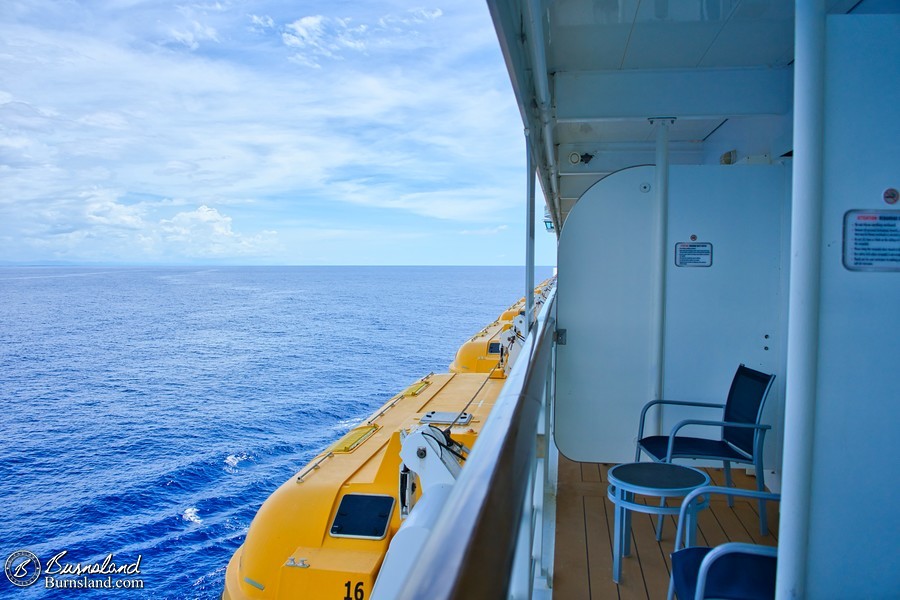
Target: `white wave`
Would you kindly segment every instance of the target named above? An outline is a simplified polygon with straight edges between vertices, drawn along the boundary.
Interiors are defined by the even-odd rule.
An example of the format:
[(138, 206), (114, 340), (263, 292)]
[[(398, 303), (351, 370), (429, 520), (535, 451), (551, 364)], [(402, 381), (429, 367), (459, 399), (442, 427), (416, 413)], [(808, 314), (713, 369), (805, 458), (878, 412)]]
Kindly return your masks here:
[(184, 521), (189, 522), (200, 524), (202, 523), (202, 519), (198, 515), (198, 509), (195, 507), (190, 507), (185, 509), (181, 516)]
[(341, 420), (331, 426), (330, 430), (333, 432), (340, 432), (347, 431), (361, 424), (365, 419), (356, 417), (354, 418)]
[(224, 470), (229, 473), (235, 473), (240, 462), (250, 459), (249, 455), (245, 453), (240, 454), (231, 454), (227, 456), (224, 460), (225, 465)]

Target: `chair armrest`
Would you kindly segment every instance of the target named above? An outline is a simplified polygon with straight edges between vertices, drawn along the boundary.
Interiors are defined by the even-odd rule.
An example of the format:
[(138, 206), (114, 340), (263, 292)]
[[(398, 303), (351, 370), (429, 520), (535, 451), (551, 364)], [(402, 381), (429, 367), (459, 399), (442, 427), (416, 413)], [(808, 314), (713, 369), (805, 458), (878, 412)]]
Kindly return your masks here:
[(716, 486), (703, 486), (690, 492), (683, 500), (680, 508), (678, 522), (674, 551), (680, 550), (683, 546), (680, 545), (683, 539), (682, 535), (686, 512), (691, 509), (691, 506), (698, 496), (714, 494), (731, 497), (740, 497), (772, 501), (780, 501), (780, 494), (769, 492), (762, 492), (754, 490)]
[(679, 422), (673, 427), (669, 435), (669, 440), (667, 448), (666, 462), (671, 462), (672, 458), (672, 453), (677, 432), (684, 427), (690, 425), (696, 425), (722, 427), (731, 427), (762, 430), (763, 431), (771, 429), (771, 425), (759, 424), (740, 423), (721, 421), (716, 421), (692, 419), (687, 419)]
[(768, 430), (771, 429), (771, 425), (763, 424), (740, 423), (734, 422), (691, 419), (686, 419), (679, 422), (673, 427), (670, 433), (670, 437), (674, 436), (678, 430), (688, 425), (701, 425), (708, 426), (729, 427)]
[(703, 559), (699, 568), (696, 586), (695, 596), (695, 600), (702, 600), (705, 596), (705, 590), (708, 574), (713, 565), (716, 560), (725, 555), (738, 553), (748, 555), (752, 555), (765, 556), (775, 558), (777, 557), (777, 548), (746, 543), (734, 542), (729, 542), (713, 548)]
[(642, 440), (646, 414), (650, 408), (656, 405), (667, 405), (688, 406), (724, 409), (724, 404), (707, 403), (703, 402), (667, 400), (663, 399), (656, 399), (658, 400), (653, 400), (644, 405), (641, 412), (639, 424), (638, 440)]

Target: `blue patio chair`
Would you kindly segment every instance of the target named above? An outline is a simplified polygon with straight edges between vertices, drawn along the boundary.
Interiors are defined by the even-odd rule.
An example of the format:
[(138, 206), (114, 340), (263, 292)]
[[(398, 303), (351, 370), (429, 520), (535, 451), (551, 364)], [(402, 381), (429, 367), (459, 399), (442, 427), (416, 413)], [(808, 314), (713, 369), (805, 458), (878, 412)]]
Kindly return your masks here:
[[(672, 566), (667, 599), (673, 600), (673, 594), (680, 600), (701, 600), (707, 597), (740, 600), (767, 600), (775, 597), (775, 580), (777, 564), (777, 548), (744, 543), (730, 542), (713, 548), (705, 547), (683, 547), (682, 542), (688, 534), (683, 531), (686, 513), (698, 511), (696, 499), (700, 496), (719, 494), (727, 495), (731, 500), (735, 496), (756, 498), (763, 502), (780, 500), (780, 495), (748, 490), (737, 490), (719, 487), (706, 486), (695, 490), (685, 497), (680, 510), (674, 550), (671, 556)], [(690, 520), (696, 525), (696, 517)]]
[[(711, 403), (663, 400), (654, 400), (645, 405), (641, 412), (635, 459), (639, 462), (642, 450), (656, 462), (670, 462), (674, 459), (706, 459), (723, 461), (726, 487), (733, 487), (731, 472), (731, 462), (754, 464), (758, 491), (765, 492), (763, 449), (765, 433), (772, 426), (760, 424), (764, 404), (775, 377), (749, 368), (741, 364), (737, 369), (724, 405)], [(692, 419), (682, 420), (675, 425), (668, 436), (644, 436), (645, 418), (649, 409), (658, 405), (690, 406), (723, 409), (722, 421)], [(679, 436), (678, 431), (687, 426), (717, 427), (722, 433), (719, 440), (696, 437)], [(765, 502), (760, 501), (760, 531), (763, 536), (767, 533)], [(660, 537), (662, 520), (656, 534)], [(729, 506), (733, 506), (733, 499), (729, 496)]]

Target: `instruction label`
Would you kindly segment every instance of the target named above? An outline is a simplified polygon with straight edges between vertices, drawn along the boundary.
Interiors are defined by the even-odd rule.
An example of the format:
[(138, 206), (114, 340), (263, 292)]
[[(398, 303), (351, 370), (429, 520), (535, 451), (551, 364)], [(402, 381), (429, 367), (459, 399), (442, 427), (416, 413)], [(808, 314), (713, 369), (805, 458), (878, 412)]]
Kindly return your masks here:
[(712, 253), (713, 247), (711, 243), (697, 242), (680, 242), (675, 244), (675, 265), (678, 267), (708, 267), (712, 266)]
[(900, 271), (900, 210), (850, 210), (845, 214), (843, 232), (843, 264), (848, 270), (861, 271)]

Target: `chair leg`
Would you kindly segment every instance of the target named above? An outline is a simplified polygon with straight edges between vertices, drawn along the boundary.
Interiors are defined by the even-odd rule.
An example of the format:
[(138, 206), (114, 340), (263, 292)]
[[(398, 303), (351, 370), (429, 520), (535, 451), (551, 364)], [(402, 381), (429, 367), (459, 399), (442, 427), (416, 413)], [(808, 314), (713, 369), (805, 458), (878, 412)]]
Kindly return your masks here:
[[(726, 487), (728, 488), (732, 488), (734, 487), (732, 479), (731, 470), (731, 465), (730, 461), (723, 461)], [(733, 497), (729, 495), (727, 499), (729, 508), (734, 506), (734, 501)]]
[[(612, 569), (614, 582), (618, 583), (620, 578), (621, 570), (622, 546), (621, 538), (622, 534), (622, 529), (624, 525), (622, 522), (623, 518), (622, 509), (617, 501), (615, 508), (614, 529), (614, 535), (613, 564)], [(616, 494), (621, 494), (617, 489)]]
[[(767, 512), (767, 505), (765, 500), (759, 499), (760, 530), (761, 535), (765, 537), (768, 533)], [(761, 492), (765, 492), (764, 470), (761, 460), (756, 465), (757, 490)]]
[[(625, 509), (623, 516), (624, 527), (623, 550), (622, 555), (623, 557), (631, 555), (631, 533), (632, 511)], [(630, 492), (625, 495), (627, 502), (632, 503), (634, 502), (634, 493)]]
[[(685, 520), (684, 534), (685, 538), (682, 542), (685, 547), (693, 547), (697, 545), (696, 537), (697, 533), (697, 513), (699, 510), (699, 498), (692, 503), (685, 515), (686, 522)], [(676, 539), (676, 545), (680, 542)]]
[(621, 579), (622, 559), (630, 552), (630, 537), (631, 533), (630, 528), (630, 511), (622, 505), (630, 498), (633, 500), (633, 494), (627, 493), (617, 489), (615, 492), (616, 496), (615, 507), (614, 530), (613, 573), (613, 580), (617, 585)]
[[(657, 517), (656, 536), (656, 540), (661, 542), (662, 533), (664, 522), (665, 515), (661, 514)], [(666, 506), (666, 497), (664, 496), (660, 498), (660, 506), (661, 508)]]

